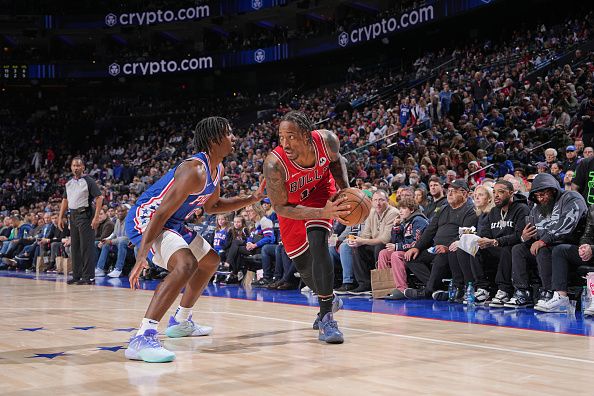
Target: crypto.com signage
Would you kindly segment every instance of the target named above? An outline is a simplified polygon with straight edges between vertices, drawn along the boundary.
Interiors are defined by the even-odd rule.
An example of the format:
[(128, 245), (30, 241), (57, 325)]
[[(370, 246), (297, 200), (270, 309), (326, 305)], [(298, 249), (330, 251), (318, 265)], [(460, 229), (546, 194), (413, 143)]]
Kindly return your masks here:
[(338, 43), (341, 47), (345, 47), (350, 44), (356, 44), (392, 34), (398, 31), (413, 27), (424, 23), (433, 21), (437, 19), (436, 11), (434, 5), (429, 5), (402, 14), (399, 16), (387, 18), (383, 18), (379, 21), (368, 25), (356, 28), (348, 32), (342, 32), (338, 37)]
[(202, 5), (174, 10), (162, 10), (138, 12), (132, 12), (119, 14), (110, 13), (105, 16), (105, 25), (109, 27), (113, 27), (118, 25), (122, 26), (137, 25), (137, 26), (148, 25), (155, 23), (164, 23), (179, 22), (203, 19), (211, 16), (211, 10), (209, 5)]

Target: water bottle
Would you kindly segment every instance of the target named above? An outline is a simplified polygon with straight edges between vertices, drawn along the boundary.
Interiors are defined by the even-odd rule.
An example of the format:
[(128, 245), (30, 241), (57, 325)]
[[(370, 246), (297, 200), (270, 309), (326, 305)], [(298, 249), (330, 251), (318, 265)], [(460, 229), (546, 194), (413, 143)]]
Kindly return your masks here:
[(457, 292), (453, 279), (450, 279), (450, 281), (448, 287), (448, 301), (453, 303), (456, 297), (456, 292)]
[(581, 309), (582, 315), (589, 306), (590, 304), (590, 293), (587, 286), (584, 286), (582, 291), (581, 298)]
[(468, 282), (468, 284), (466, 292), (466, 300), (468, 307), (474, 307), (475, 305), (475, 290), (473, 285), (472, 282)]

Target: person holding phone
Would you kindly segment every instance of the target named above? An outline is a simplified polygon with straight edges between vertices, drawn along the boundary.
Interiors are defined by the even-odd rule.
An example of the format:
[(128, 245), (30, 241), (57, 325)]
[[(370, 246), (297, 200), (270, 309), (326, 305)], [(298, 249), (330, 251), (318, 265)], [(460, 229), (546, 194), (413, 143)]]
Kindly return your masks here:
[(535, 204), (530, 213), (528, 222), (522, 232), (521, 243), (512, 248), (512, 282), (515, 290), (514, 295), (504, 306), (508, 308), (523, 308), (535, 305), (530, 291), (530, 281), (527, 269), (529, 263), (536, 262), (542, 286), (537, 305), (545, 304), (549, 300), (554, 299), (555, 304), (559, 302), (559, 294), (554, 292), (552, 288), (553, 258), (553, 250), (557, 245), (566, 244), (577, 245), (582, 234), (586, 223), (587, 209), (585, 200), (580, 194), (574, 191), (563, 191), (554, 177), (549, 174), (538, 174), (533, 182), (529, 197)]

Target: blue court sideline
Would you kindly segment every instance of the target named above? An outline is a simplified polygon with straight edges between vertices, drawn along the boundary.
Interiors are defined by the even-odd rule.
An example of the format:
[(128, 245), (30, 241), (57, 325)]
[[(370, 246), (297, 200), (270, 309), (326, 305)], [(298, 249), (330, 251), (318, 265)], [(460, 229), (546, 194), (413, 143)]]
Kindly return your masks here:
[[(559, 333), (584, 336), (594, 336), (594, 319), (583, 319), (580, 312), (573, 314), (547, 314), (537, 313), (532, 309), (511, 310), (505, 309), (489, 309), (478, 307), (473, 310), (469, 310), (461, 304), (450, 304), (446, 302), (436, 302), (431, 300), (399, 301), (373, 300), (369, 298), (355, 297), (343, 297), (344, 309), (379, 314), (406, 316), (436, 320), (463, 322), (471, 324), (494, 326), (502, 326), (521, 329)], [(296, 290), (284, 291), (261, 289), (246, 290), (238, 286), (222, 286), (210, 284), (205, 291), (205, 295), (213, 297), (242, 299), (266, 302), (310, 306), (317, 305), (317, 298), (309, 293), (303, 294)], [(0, 271), (0, 277), (8, 277), (37, 280), (52, 281), (65, 281), (62, 275)], [(96, 286), (128, 288), (129, 284), (127, 278), (97, 278)], [(141, 281), (141, 288), (145, 290), (154, 290), (160, 281)], [(85, 286), (69, 286), (75, 288)]]

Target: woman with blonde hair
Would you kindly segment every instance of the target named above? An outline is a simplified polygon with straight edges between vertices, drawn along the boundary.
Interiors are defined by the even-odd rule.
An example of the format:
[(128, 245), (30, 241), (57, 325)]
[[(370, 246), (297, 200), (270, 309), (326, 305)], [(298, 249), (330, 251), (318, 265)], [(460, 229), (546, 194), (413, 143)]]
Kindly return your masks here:
[(475, 211), (478, 217), (478, 226), (477, 233), (481, 234), (482, 227), (488, 227), (488, 224), (484, 223), (488, 221), (488, 215), (492, 208), (495, 206), (493, 198), (493, 194), (492, 189), (484, 185), (480, 185), (475, 188), (473, 195), (473, 199), (475, 207)]

